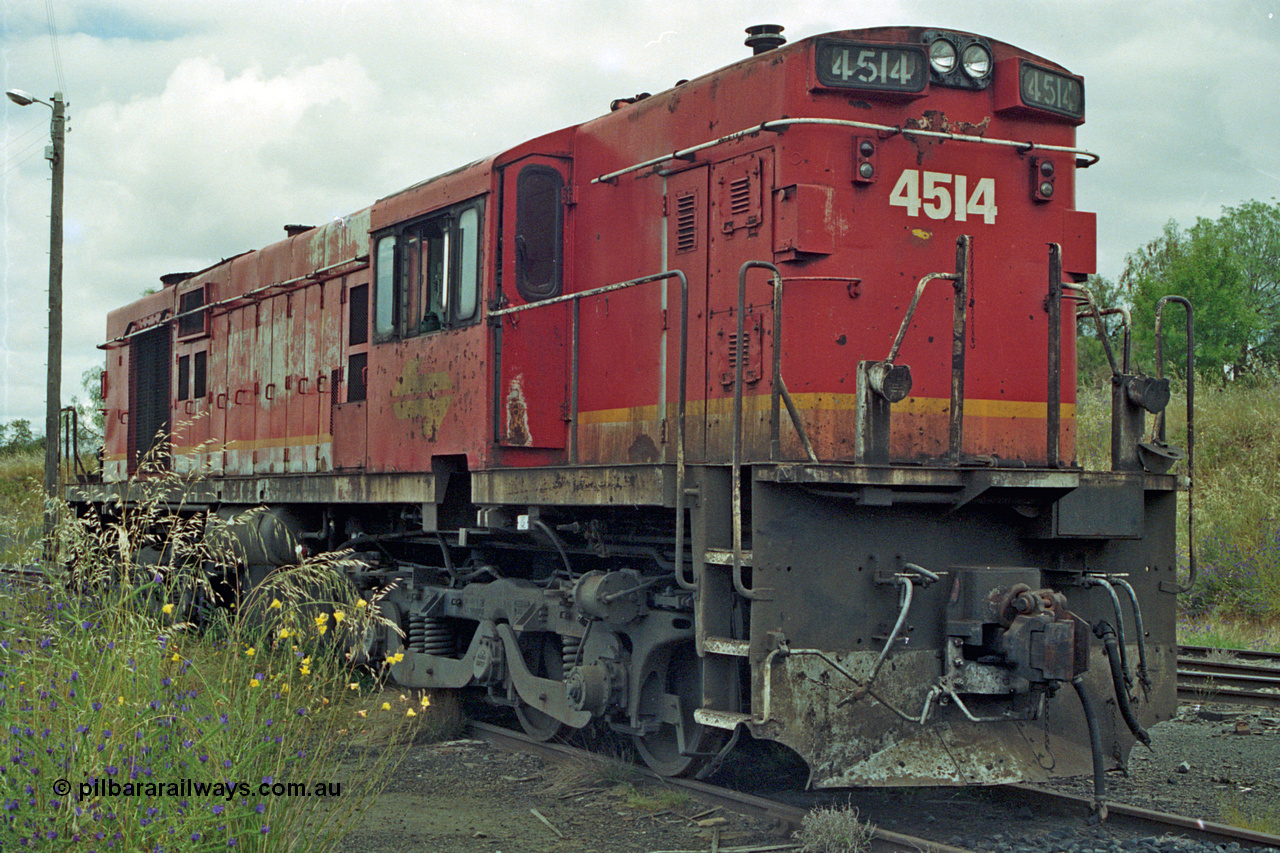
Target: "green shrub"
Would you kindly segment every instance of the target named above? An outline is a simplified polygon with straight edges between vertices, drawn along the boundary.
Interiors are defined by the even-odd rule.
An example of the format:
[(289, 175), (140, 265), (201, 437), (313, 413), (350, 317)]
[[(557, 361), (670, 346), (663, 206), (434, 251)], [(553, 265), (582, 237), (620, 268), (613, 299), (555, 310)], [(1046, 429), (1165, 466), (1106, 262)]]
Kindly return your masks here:
[[(176, 484), (162, 478), (139, 501), (84, 520), (64, 516), (56, 540), (65, 570), (49, 571), (37, 587), (0, 586), (0, 848), (75, 843), (77, 850), (183, 851), (234, 850), (331, 850), (389, 778), (399, 750), (376, 749), (355, 765), (342, 763), (350, 736), (377, 724), (377, 737), (398, 737), (428, 716), (429, 697), (404, 694), (368, 701), (344, 652), (358, 646), (379, 618), (375, 599), (362, 597), (345, 578), (341, 554), (280, 568), (240, 603), (254, 618), (230, 618), (204, 573), (209, 565), (228, 565), (202, 514), (174, 521), (154, 494)], [(140, 565), (142, 551), (165, 555), (161, 565)]]

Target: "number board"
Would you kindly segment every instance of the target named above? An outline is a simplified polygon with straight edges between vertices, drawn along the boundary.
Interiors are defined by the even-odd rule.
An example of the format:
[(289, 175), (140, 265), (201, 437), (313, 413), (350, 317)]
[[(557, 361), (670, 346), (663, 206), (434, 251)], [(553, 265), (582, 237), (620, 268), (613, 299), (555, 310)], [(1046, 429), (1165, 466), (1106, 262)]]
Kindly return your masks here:
[(816, 48), (816, 70), (819, 84), (829, 87), (911, 93), (919, 93), (924, 91), (928, 81), (926, 53), (923, 48), (914, 45), (892, 46), (820, 39)]
[(1082, 120), (1084, 114), (1084, 94), (1083, 83), (1080, 79), (1022, 61), (1019, 74), (1021, 99), (1024, 105)]

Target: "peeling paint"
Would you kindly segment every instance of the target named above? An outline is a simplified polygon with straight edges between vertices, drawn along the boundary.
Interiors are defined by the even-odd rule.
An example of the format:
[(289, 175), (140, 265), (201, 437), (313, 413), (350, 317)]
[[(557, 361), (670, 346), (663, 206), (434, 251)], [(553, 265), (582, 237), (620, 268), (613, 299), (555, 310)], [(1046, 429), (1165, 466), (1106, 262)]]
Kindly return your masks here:
[[(909, 119), (904, 122), (904, 129), (916, 129), (980, 137), (984, 135), (991, 121), (991, 117), (987, 116), (980, 122), (953, 121), (940, 111), (934, 110), (926, 110), (920, 119)], [(917, 150), (917, 165), (923, 164), (926, 156), (936, 146), (944, 144), (946, 140), (937, 138), (916, 136), (908, 133), (904, 136)]]
[(519, 446), (532, 446), (533, 440), (529, 427), (528, 410), (523, 387), (523, 374), (518, 374), (508, 383), (508, 392), (506, 398), (506, 429), (504, 441), (508, 444)]
[(436, 440), (440, 425), (448, 411), (454, 398), (454, 388), (451, 375), (443, 371), (424, 372), (421, 358), (415, 358), (406, 363), (392, 390), (392, 401), (394, 414), (398, 419), (415, 421), (419, 426), (419, 434), (430, 442)]

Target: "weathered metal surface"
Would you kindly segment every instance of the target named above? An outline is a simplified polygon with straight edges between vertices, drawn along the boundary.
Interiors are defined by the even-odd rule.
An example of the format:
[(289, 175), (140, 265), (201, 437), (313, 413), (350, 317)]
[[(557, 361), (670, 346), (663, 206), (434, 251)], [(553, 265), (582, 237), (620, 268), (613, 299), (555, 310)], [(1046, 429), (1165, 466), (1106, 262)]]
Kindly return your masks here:
[[(413, 504), (436, 501), (437, 477), (429, 472), (370, 474), (333, 472), (312, 474), (306, 477), (280, 476), (229, 478), (207, 478), (163, 491), (166, 501), (175, 506), (212, 503), (223, 503), (243, 505), (278, 504)], [(120, 499), (129, 502), (143, 499), (156, 488), (145, 482), (130, 483), (82, 484), (68, 488), (69, 501), (99, 503)]]
[(498, 469), (475, 472), (472, 476), (472, 500), (479, 504), (618, 506), (634, 505), (668, 506), (674, 503), (674, 466), (637, 465), (633, 466), (596, 466), (573, 468)]

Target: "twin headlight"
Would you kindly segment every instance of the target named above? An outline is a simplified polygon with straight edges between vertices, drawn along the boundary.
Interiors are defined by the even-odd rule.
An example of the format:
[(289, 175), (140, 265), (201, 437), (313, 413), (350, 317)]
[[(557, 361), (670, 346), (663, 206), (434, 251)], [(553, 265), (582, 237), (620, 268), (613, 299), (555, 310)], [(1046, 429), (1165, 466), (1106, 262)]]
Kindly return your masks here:
[(968, 88), (984, 88), (990, 81), (993, 63), (990, 46), (983, 40), (963, 34), (929, 31), (924, 34), (922, 39), (927, 48), (931, 70), (936, 81), (945, 85), (960, 86)]

